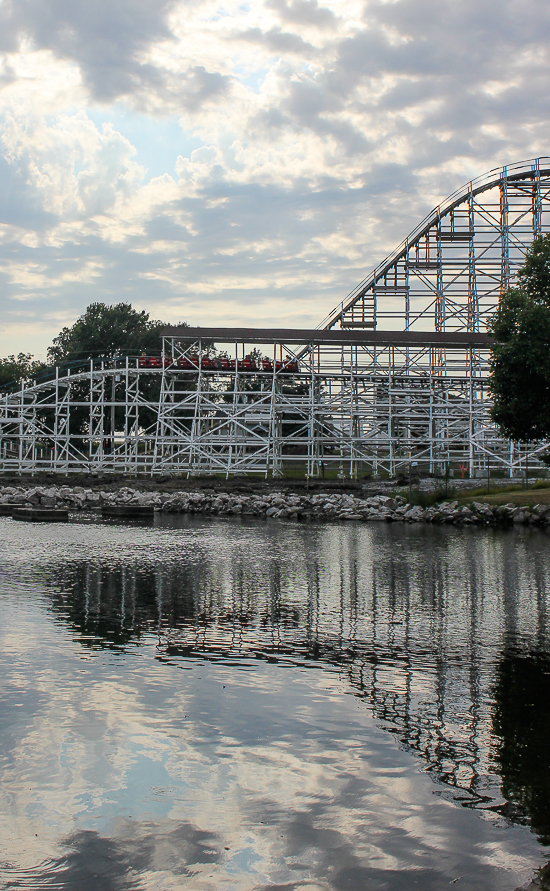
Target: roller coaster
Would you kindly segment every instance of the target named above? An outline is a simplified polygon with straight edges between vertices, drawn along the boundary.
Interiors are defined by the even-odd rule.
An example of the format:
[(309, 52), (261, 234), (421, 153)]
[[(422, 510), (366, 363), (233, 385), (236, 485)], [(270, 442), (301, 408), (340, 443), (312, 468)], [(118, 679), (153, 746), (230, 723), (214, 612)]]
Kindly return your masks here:
[(533, 238), (550, 231), (550, 158), (541, 158), (492, 170), (461, 188), (440, 205), (313, 330), (272, 329), (168, 328), (163, 333), (162, 355), (97, 359), (50, 369), (41, 379), (6, 388), (0, 394), (0, 472), (108, 472), (162, 474), (225, 474), (256, 473), (278, 477), (298, 466), (311, 477), (333, 472), (354, 478), (366, 474), (396, 475), (413, 465), (428, 473), (442, 473), (450, 466), (471, 477), (496, 473), (514, 476), (523, 473), (527, 462), (535, 470), (546, 443), (534, 443), (526, 448), (503, 439), (490, 419), (489, 373), (490, 341), (486, 333), (487, 320), (520, 269)]

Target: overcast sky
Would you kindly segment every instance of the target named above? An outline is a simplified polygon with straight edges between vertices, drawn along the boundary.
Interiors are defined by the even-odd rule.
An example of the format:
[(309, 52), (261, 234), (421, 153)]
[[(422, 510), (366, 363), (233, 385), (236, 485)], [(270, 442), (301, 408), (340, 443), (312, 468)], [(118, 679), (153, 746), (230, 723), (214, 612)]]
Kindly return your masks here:
[(0, 0), (0, 356), (23, 350), (43, 355), (52, 338), (94, 301), (127, 301), (165, 322), (313, 326), (440, 201), (461, 184), (495, 166), (550, 153), (549, 98), (550, 5), (547, 0), (253, 0)]

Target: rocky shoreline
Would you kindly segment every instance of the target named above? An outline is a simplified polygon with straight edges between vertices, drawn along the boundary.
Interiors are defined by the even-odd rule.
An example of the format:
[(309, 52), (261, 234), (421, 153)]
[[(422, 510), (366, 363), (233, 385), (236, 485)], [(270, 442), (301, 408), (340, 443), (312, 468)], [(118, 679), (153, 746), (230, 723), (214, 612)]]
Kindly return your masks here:
[(547, 527), (550, 523), (550, 505), (520, 506), (514, 504), (496, 505), (474, 501), (468, 506), (449, 501), (425, 508), (408, 504), (401, 495), (374, 495), (362, 498), (349, 493), (320, 492), (301, 494), (280, 491), (246, 494), (208, 490), (167, 493), (123, 487), (114, 492), (81, 487), (64, 485), (46, 487), (0, 486), (0, 504), (80, 511), (94, 511), (110, 505), (137, 505), (148, 506), (159, 512), (225, 516), (254, 516), (272, 519), (324, 521), (393, 522), (496, 526), (515, 525)]

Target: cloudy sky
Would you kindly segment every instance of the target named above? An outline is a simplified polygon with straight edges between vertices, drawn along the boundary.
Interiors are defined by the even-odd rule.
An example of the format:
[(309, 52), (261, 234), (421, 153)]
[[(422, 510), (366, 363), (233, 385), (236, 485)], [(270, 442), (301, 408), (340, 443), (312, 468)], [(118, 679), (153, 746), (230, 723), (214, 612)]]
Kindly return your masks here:
[(500, 164), (550, 153), (549, 100), (550, 5), (544, 0), (179, 0), (0, 0), (0, 356), (22, 349), (43, 355), (53, 336), (94, 301), (126, 301), (167, 322), (314, 325), (443, 198), (472, 177)]

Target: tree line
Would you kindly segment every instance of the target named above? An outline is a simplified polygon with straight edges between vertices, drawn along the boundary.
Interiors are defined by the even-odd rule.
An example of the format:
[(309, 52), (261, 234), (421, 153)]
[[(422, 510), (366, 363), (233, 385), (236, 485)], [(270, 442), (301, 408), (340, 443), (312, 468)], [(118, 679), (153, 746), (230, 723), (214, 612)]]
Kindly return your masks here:
[(128, 302), (111, 306), (97, 302), (91, 304), (71, 327), (64, 327), (54, 339), (47, 351), (47, 363), (38, 362), (31, 354), (21, 353), (0, 359), (0, 386), (13, 382), (33, 379), (46, 372), (48, 367), (79, 361), (85, 362), (91, 358), (113, 358), (117, 356), (138, 356), (145, 352), (150, 355), (159, 355), (162, 347), (161, 332), (168, 324), (158, 320), (152, 320), (147, 312), (135, 310)]

